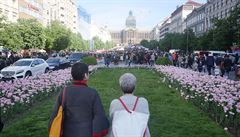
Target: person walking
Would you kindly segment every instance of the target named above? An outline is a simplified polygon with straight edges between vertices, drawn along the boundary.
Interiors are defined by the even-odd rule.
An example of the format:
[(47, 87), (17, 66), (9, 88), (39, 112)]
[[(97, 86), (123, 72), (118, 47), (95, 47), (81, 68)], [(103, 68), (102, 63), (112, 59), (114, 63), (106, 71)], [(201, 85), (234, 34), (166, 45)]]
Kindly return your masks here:
[(206, 63), (208, 74), (209, 75), (213, 74), (211, 73), (214, 67), (214, 59), (213, 55), (208, 55), (207, 53), (206, 58)]
[[(116, 112), (127, 109), (130, 110), (149, 115), (150, 114), (149, 110), (148, 101), (143, 97), (138, 97), (133, 94), (136, 86), (136, 82), (137, 80), (135, 76), (133, 74), (129, 73), (126, 73), (120, 77), (119, 82), (121, 88), (123, 93), (123, 96), (122, 96), (117, 99), (115, 99), (111, 102), (109, 110), (110, 122), (112, 123), (112, 127), (114, 126), (113, 119), (117, 117), (114, 117)], [(148, 126), (146, 124), (146, 126), (144, 129), (144, 136), (142, 137), (150, 137), (150, 134)], [(109, 136), (110, 137), (114, 137), (114, 132), (110, 127)], [(132, 127), (131, 131), (132, 130), (140, 127)], [(128, 137), (126, 134), (124, 137)], [(121, 127), (119, 128), (123, 128), (125, 127)], [(141, 122), (143, 121), (138, 121)], [(146, 122), (148, 122), (147, 120)]]
[(50, 131), (52, 123), (58, 112), (58, 108), (62, 103), (63, 109), (63, 114), (62, 135), (61, 137), (102, 137), (108, 134), (109, 122), (106, 117), (101, 100), (96, 90), (92, 88), (88, 87), (87, 82), (88, 82), (89, 74), (88, 65), (79, 62), (73, 65), (71, 69), (71, 73), (73, 80), (72, 85), (68, 86), (60, 93), (58, 97), (52, 114), (50, 120), (49, 127), (49, 131)]
[(150, 65), (153, 66), (155, 61), (155, 56), (153, 52), (151, 55), (150, 61)]
[[(229, 78), (229, 73), (231, 70), (232, 65), (232, 61), (229, 57), (229, 55), (225, 55), (224, 60), (223, 64), (224, 62), (224, 71), (225, 69), (224, 74), (226, 72)], [(225, 74), (221, 75), (224, 76), (224, 75)]]

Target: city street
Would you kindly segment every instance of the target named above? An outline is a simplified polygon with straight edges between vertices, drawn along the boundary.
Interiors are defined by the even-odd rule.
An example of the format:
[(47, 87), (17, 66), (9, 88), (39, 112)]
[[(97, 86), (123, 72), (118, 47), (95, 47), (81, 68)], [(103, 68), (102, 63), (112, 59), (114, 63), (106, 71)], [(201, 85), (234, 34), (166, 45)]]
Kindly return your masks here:
[(240, 137), (240, 0), (175, 0), (171, 1), (161, 0), (78, 0), (0, 0), (0, 137)]

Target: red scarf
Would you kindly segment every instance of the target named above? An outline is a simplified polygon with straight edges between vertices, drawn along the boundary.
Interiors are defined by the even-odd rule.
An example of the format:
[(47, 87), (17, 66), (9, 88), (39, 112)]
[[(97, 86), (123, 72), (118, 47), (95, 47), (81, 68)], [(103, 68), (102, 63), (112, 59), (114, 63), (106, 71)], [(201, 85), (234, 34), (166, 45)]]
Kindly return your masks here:
[(73, 86), (86, 86), (87, 88), (88, 84), (87, 86), (88, 81), (86, 80), (73, 80), (72, 82)]

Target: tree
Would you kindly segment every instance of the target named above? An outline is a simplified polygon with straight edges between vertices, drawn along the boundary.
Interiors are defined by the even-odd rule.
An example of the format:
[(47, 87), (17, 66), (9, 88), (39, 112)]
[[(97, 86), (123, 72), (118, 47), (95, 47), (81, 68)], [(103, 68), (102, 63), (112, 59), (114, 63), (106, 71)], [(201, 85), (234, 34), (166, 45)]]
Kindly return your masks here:
[(141, 41), (140, 44), (145, 47), (148, 48), (149, 48), (149, 41), (144, 39), (144, 40)]
[(22, 49), (24, 44), (22, 40), (22, 38), (20, 32), (18, 30), (17, 24), (13, 23), (10, 23), (6, 25), (0, 29), (0, 46), (2, 46), (13, 51), (16, 51)]
[(46, 28), (45, 33), (45, 37), (47, 42), (46, 43), (46, 49), (51, 50), (56, 50), (58, 51), (68, 49), (66, 48), (70, 47), (71, 42), (70, 41), (71, 38), (70, 37), (72, 33), (72, 32), (64, 27), (60, 22), (56, 21), (55, 21), (51, 23), (51, 25)]
[(233, 11), (231, 11), (231, 13), (228, 19), (230, 23), (232, 29), (233, 35), (233, 43), (236, 43), (239, 47), (240, 45), (240, 2), (239, 0), (235, 7)]
[(45, 48), (45, 44), (46, 40), (44, 34), (44, 29), (42, 25), (36, 20), (30, 19), (28, 20), (24, 19), (20, 19), (19, 21), (18, 19), (17, 30), (15, 30), (20, 32), (21, 38), (23, 42), (23, 48), (43, 49)]
[(192, 52), (195, 48), (196, 50), (197, 44), (198, 44), (197, 39), (192, 29), (186, 29), (184, 32), (183, 39), (184, 39), (183, 43), (182, 47), (183, 45), (182, 49), (183, 49), (187, 52)]
[(70, 37), (70, 43), (69, 50), (82, 51), (80, 50), (85, 51), (87, 50), (85, 49), (83, 40), (81, 34), (78, 34), (72, 33)]

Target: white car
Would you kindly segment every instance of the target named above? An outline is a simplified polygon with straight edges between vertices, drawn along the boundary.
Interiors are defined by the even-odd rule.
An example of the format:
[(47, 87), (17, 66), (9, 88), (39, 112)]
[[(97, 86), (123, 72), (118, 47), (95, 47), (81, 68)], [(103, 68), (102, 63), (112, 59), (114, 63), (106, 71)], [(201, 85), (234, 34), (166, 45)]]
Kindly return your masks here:
[(34, 76), (45, 73), (49, 71), (49, 65), (43, 59), (35, 58), (31, 58), (27, 59), (21, 59), (17, 61), (12, 65), (2, 69), (1, 71), (2, 79), (13, 79), (24, 78), (30, 76)]

